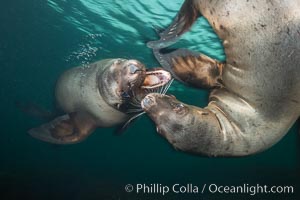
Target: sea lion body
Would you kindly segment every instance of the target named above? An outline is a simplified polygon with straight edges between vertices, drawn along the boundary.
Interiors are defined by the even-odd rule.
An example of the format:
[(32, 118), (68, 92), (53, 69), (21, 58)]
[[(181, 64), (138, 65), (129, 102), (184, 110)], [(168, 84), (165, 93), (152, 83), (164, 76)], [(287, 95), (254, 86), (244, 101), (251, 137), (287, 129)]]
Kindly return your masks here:
[[(95, 122), (98, 127), (109, 127), (116, 124), (122, 123), (127, 120), (129, 116), (112, 106), (115, 104), (120, 103), (121, 99), (117, 96), (117, 83), (107, 79), (111, 78), (107, 74), (111, 71), (112, 64), (115, 60), (110, 59), (108, 60), (103, 60), (92, 64), (87, 67), (78, 67), (72, 68), (61, 75), (56, 84), (55, 95), (58, 104), (65, 113), (81, 112), (88, 113)], [(104, 97), (104, 90), (109, 87), (111, 94)]]
[(163, 86), (171, 79), (171, 75), (167, 72), (161, 69), (156, 69), (151, 71), (147, 71), (144, 65), (136, 60), (119, 59), (106, 59), (84, 66), (72, 68), (63, 73), (58, 80), (56, 86), (55, 95), (58, 105), (66, 114), (55, 118), (55, 119), (36, 128), (29, 130), (29, 134), (34, 137), (43, 141), (58, 144), (71, 144), (80, 142), (90, 135), (97, 127), (109, 127), (123, 123), (130, 119), (137, 112), (142, 111), (138, 102), (147, 94), (147, 88), (154, 88)]
[[(268, 1), (251, 0), (242, 2), (238, 0), (216, 1), (196, 1), (200, 11), (208, 20), (222, 41), (227, 59), (226, 60), (226, 65), (223, 70), (222, 81), (226, 89), (240, 97), (244, 97), (248, 103), (259, 109), (265, 115), (271, 118), (279, 118), (290, 117), (294, 120), (299, 111), (299, 104), (295, 103), (300, 99), (300, 71), (299, 67), (300, 53), (299, 51), (300, 47), (300, 2), (296, 0)], [(275, 109), (280, 115), (273, 116)]]
[[(175, 76), (185, 82), (197, 87), (201, 84), (205, 86), (209, 85), (212, 90), (208, 106), (204, 108), (198, 108), (181, 103), (177, 100), (160, 95), (149, 94), (142, 103), (145, 110), (158, 126), (161, 133), (177, 148), (185, 151), (203, 155), (224, 156), (242, 156), (261, 152), (278, 142), (287, 132), (300, 115), (300, 2), (296, 0), (281, 0), (267, 1), (251, 0), (247, 1), (231, 0), (220, 1), (216, 0), (186, 0), (175, 20), (166, 31), (160, 34), (162, 40), (150, 42), (149, 46), (153, 49), (156, 57), (164, 67), (173, 72)], [(185, 50), (178, 50), (169, 54), (161, 54), (160, 49), (174, 43), (182, 33), (188, 29), (197, 17), (202, 15), (206, 18), (222, 41), (227, 59), (225, 63), (204, 59), (205, 56)], [(206, 70), (205, 77), (198, 78), (204, 67)], [(212, 69), (218, 69), (217, 76), (213, 76)], [(180, 117), (183, 112), (186, 118), (186, 122)], [(215, 82), (206, 80), (214, 80), (220, 84), (208, 84)], [(167, 113), (173, 117), (167, 117), (161, 113)], [(158, 119), (157, 112), (163, 115)], [(175, 125), (182, 128), (174, 129)]]

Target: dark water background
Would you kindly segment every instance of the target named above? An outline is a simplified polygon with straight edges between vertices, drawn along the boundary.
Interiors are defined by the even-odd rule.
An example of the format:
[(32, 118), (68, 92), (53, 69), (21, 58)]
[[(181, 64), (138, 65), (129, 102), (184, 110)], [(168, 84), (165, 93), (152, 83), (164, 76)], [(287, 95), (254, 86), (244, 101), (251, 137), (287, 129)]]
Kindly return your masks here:
[[(14, 0), (10, 1), (1, 1), (0, 14), (0, 63), (1, 105), (0, 172), (0, 199), (95, 199), (99, 200), (108, 199), (231, 199), (296, 199), (300, 192), (300, 149), (299, 139), (296, 133), (297, 125), (276, 145), (265, 152), (254, 156), (243, 158), (202, 158), (175, 151), (166, 141), (157, 134), (151, 121), (145, 115), (120, 136), (115, 136), (113, 128), (99, 129), (85, 141), (79, 144), (67, 146), (58, 146), (38, 141), (27, 135), (26, 130), (41, 123), (41, 121), (30, 117), (18, 110), (15, 105), (14, 101), (30, 101), (41, 105), (50, 110), (54, 107), (53, 91), (56, 79), (65, 69), (105, 58), (117, 57), (138, 59), (151, 68), (157, 65), (150, 50), (145, 46), (145, 42), (157, 38), (153, 26), (163, 27), (170, 23), (183, 1), (179, 0), (150, 0), (146, 1), (136, 0)], [(221, 185), (264, 184), (271, 185), (293, 185), (296, 195), (264, 195), (260, 196), (238, 195), (195, 194), (183, 195), (145, 195), (127, 194), (124, 190), (124, 186), (129, 183), (158, 183), (167, 185), (192, 183), (196, 185), (215, 183)], [(202, 19), (193, 28), (191, 32), (185, 35), (178, 45), (194, 49), (220, 60), (225, 59), (221, 44), (206, 21)], [(207, 104), (207, 92), (187, 88), (175, 82), (169, 91), (182, 101), (202, 107)]]

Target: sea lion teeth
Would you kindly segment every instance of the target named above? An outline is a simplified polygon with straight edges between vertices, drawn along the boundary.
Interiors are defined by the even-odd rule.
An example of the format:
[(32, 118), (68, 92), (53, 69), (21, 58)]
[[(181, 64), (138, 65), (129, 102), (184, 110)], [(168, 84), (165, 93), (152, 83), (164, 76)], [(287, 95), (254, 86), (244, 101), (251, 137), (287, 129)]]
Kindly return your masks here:
[(151, 89), (160, 87), (168, 83), (171, 79), (172, 78), (170, 73), (164, 70), (158, 69), (159, 70), (151, 71), (146, 71), (146, 76), (142, 86), (141, 87), (145, 89)]

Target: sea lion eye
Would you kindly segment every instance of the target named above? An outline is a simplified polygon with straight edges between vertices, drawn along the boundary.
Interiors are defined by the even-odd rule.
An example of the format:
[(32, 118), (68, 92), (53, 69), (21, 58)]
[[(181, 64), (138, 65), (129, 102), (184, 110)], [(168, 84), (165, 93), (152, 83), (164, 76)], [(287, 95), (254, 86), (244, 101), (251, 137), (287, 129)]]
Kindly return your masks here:
[(135, 65), (131, 64), (130, 66), (129, 64), (129, 69), (131, 74), (134, 74), (138, 71), (143, 71), (140, 69)]
[(115, 107), (118, 109), (120, 109), (121, 105), (120, 103), (115, 103), (114, 106)]
[(181, 103), (177, 103), (179, 104), (176, 104), (173, 110), (177, 112), (183, 111), (182, 110), (186, 107)]
[(185, 106), (181, 103), (180, 103), (176, 105), (176, 108), (183, 108)]

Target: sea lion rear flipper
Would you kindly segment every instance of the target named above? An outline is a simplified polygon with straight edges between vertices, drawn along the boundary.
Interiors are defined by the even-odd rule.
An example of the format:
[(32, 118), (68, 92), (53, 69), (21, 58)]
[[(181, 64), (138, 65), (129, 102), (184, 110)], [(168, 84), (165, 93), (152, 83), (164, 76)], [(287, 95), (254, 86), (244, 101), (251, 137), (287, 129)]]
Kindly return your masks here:
[(186, 0), (182, 6), (179, 12), (169, 27), (159, 34), (160, 38), (160, 40), (156, 41), (151, 41), (147, 43), (147, 47), (154, 49), (159, 49), (167, 47), (176, 42), (180, 35), (181, 35), (187, 31), (192, 25), (201, 14), (199, 12), (196, 3), (195, 4), (193, 0)]
[(37, 139), (47, 142), (57, 144), (72, 144), (80, 142), (84, 140), (88, 136), (89, 136), (96, 127), (94, 121), (85, 115), (76, 113), (67, 114), (56, 118), (55, 119), (36, 128), (31, 129), (28, 131), (31, 136)]
[(168, 53), (162, 53), (163, 51), (158, 49), (154, 49), (153, 51), (156, 58), (159, 62), (166, 70), (170, 71), (175, 78), (180, 81), (189, 85), (199, 88), (204, 88), (208, 89), (217, 87), (221, 87), (222, 83), (221, 77), (224, 64), (217, 61), (205, 55), (186, 49), (178, 49)]

